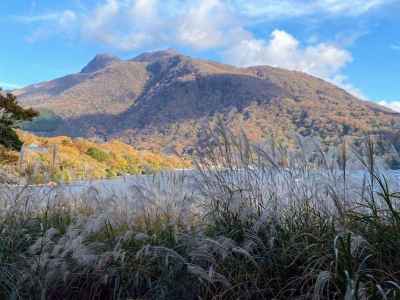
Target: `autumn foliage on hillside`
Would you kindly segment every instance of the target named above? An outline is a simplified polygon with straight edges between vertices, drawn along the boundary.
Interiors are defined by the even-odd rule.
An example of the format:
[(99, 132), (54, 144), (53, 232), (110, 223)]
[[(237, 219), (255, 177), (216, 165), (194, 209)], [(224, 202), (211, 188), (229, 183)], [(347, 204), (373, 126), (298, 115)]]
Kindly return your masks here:
[(23, 176), (30, 179), (30, 183), (41, 183), (51, 181), (55, 181), (66, 182), (74, 180), (80, 180), (110, 178), (117, 176), (131, 174), (150, 174), (155, 172), (189, 167), (191, 165), (186, 161), (184, 161), (175, 156), (170, 156), (144, 151), (137, 151), (133, 147), (116, 140), (105, 143), (101, 143), (80, 138), (73, 139), (73, 138), (62, 136), (50, 138), (39, 137), (25, 132), (18, 132), (19, 135), (25, 146), (24, 154), (22, 158), (18, 159), (17, 153), (13, 152), (3, 153), (3, 166), (11, 166)]
[[(358, 99), (344, 90), (318, 78), (299, 72), (264, 66), (241, 68), (188, 57), (173, 51), (146, 53), (127, 61), (108, 56), (97, 56), (82, 72), (15, 91), (19, 101), (27, 107), (31, 106), (41, 111), (41, 118), (27, 125), (26, 130), (56, 136), (61, 135), (86, 137), (119, 138), (137, 148), (155, 151), (174, 152), (191, 156), (195, 150), (203, 148), (209, 142), (203, 131), (209, 127), (213, 129), (219, 120), (236, 135), (244, 132), (252, 143), (261, 144), (272, 138), (289, 147), (295, 146), (298, 137), (317, 139), (325, 148), (334, 147), (345, 139), (357, 143), (367, 135), (397, 135), (400, 121), (400, 114), (378, 105)], [(400, 149), (400, 143), (395, 146)]]

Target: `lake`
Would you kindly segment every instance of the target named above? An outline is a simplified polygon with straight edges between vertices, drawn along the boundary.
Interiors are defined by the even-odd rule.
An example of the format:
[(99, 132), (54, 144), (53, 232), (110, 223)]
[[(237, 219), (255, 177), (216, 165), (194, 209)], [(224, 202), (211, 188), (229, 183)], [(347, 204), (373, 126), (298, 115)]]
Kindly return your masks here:
[[(177, 206), (182, 199), (194, 199), (200, 197), (199, 179), (202, 179), (197, 171), (180, 171), (160, 173), (156, 175), (134, 175), (102, 180), (82, 181), (59, 185), (54, 187), (44, 186), (0, 186), (1, 204), (4, 208), (23, 203), (35, 202), (29, 205), (40, 207), (61, 201), (87, 201), (113, 203), (118, 202), (119, 204), (134, 205), (144, 201), (172, 201)], [(281, 199), (292, 198), (297, 195), (304, 198), (311, 194), (315, 197), (322, 199), (328, 195), (328, 187), (334, 187), (341, 194), (343, 182), (340, 171), (336, 174), (329, 174), (325, 172), (307, 171), (309, 172), (289, 170), (276, 173), (269, 171), (264, 172), (250, 171), (244, 172), (240, 171), (232, 172), (219, 170), (210, 175), (211, 184), (221, 181), (225, 182), (234, 189), (241, 190), (241, 197), (248, 190), (255, 189), (260, 196), (271, 195)], [(365, 172), (353, 171), (347, 178), (347, 193), (353, 197), (358, 195), (362, 185)], [(389, 180), (393, 190), (399, 191), (400, 171), (385, 171), (385, 175)], [(214, 186), (209, 189), (214, 193), (223, 193), (227, 191)]]

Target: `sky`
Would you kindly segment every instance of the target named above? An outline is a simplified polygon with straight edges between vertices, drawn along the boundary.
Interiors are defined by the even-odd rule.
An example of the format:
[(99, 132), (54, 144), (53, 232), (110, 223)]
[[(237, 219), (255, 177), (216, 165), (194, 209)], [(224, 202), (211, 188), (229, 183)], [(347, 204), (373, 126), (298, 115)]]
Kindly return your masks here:
[(0, 0), (0, 86), (6, 89), (13, 89), (77, 72), (98, 53), (109, 53), (124, 58), (131, 58), (143, 52), (175, 47), (181, 53), (195, 57), (214, 60), (239, 66), (268, 65), (301, 71), (320, 77), (344, 88), (363, 99), (378, 102), (400, 111), (400, 0), (174, 0)]

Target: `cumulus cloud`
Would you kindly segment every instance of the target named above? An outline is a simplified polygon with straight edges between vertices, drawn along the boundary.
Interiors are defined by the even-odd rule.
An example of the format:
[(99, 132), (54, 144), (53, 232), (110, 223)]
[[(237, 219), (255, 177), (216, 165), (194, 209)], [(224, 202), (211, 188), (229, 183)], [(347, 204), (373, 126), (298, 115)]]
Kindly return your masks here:
[(132, 32), (121, 32), (121, 28), (120, 24), (122, 20), (119, 15), (123, 5), (118, 0), (107, 0), (106, 2), (96, 7), (94, 11), (87, 16), (84, 16), (82, 22), (82, 34), (86, 37), (92, 38), (102, 43), (112, 45), (117, 48), (129, 49), (130, 48), (135, 48), (137, 42), (137, 38), (133, 37), (134, 33)]
[(323, 42), (306, 46), (302, 46), (301, 42), (292, 35), (285, 31), (281, 30), (274, 30), (268, 38), (264, 39), (251, 38), (243, 40), (223, 52), (223, 58), (225, 62), (243, 67), (258, 65), (268, 65), (293, 70), (305, 72), (324, 79), (341, 87), (360, 99), (367, 99), (360, 90), (350, 84), (347, 77), (342, 74), (342, 70), (353, 60), (351, 53), (345, 49), (333, 44)]
[(351, 53), (332, 44), (324, 43), (303, 47), (295, 37), (285, 31), (279, 30), (274, 30), (268, 39), (250, 39), (244, 40), (224, 52), (224, 56), (227, 62), (241, 66), (264, 65), (268, 65), (306, 72), (320, 77), (333, 79), (352, 59)]
[(171, 38), (170, 30), (173, 28), (170, 16), (162, 14), (161, 4), (160, 0), (107, 0), (103, 3), (98, 5), (94, 11), (82, 16), (81, 32), (86, 38), (93, 39), (118, 49), (125, 50), (132, 50), (147, 47), (151, 47), (157, 44), (161, 44), (166, 43), (168, 38)]
[(200, 0), (195, 3), (188, 6), (187, 12), (179, 18), (181, 20), (177, 25), (177, 38), (182, 44), (190, 46), (197, 49), (218, 48), (216, 47), (226, 46), (226, 44), (233, 43), (249, 36), (249, 33), (243, 29), (225, 3), (219, 0)]
[(180, 45), (200, 50), (216, 48), (226, 46), (247, 36), (246, 32), (225, 0), (203, 0), (187, 1), (173, 0), (169, 1), (151, 0), (108, 0), (97, 6), (95, 10), (83, 17), (82, 30), (85, 36), (123, 50), (131, 50), (148, 47), (159, 47), (166, 44), (171, 45)]
[(382, 105), (391, 109), (397, 112), (400, 112), (400, 101), (379, 101), (378, 104)]

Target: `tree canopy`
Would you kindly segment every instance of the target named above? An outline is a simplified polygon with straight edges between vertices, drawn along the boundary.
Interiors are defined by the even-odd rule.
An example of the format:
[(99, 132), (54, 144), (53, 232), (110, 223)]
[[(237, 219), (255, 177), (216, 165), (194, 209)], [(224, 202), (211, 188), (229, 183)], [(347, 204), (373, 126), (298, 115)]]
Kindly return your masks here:
[(31, 108), (27, 109), (24, 108), (18, 104), (16, 96), (10, 93), (2, 93), (0, 88), (0, 145), (13, 150), (20, 150), (22, 146), (22, 143), (17, 134), (15, 129), (19, 128), (20, 124), (25, 121), (31, 121), (34, 117), (38, 116), (38, 112), (37, 112)]

